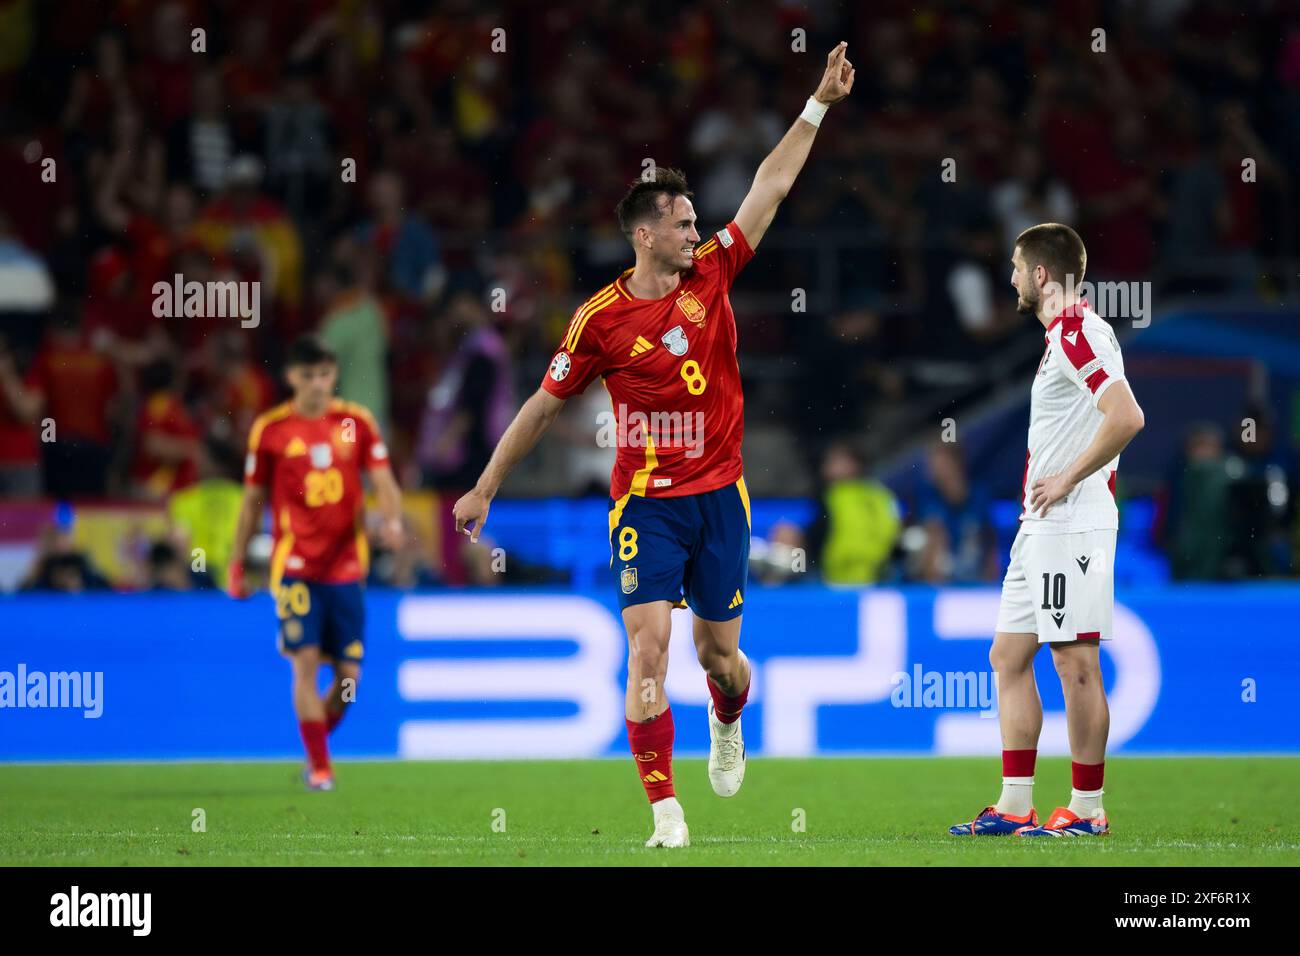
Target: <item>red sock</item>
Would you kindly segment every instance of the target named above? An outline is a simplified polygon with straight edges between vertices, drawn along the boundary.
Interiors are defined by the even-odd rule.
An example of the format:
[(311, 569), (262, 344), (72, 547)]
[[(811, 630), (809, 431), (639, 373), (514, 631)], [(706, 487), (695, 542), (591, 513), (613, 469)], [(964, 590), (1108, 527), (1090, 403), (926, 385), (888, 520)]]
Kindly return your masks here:
[(1018, 750), (1004, 750), (1002, 752), (1003, 777), (1033, 777), (1035, 772), (1036, 754), (1036, 749)]
[(1103, 789), (1104, 767), (1104, 762), (1093, 765), (1081, 764), (1073, 761), (1071, 765), (1073, 789), (1088, 792), (1097, 791)]
[(326, 740), (327, 728), (325, 721), (303, 721), (299, 720), (300, 733), (307, 753), (308, 761), (312, 771), (328, 771), (330, 767), (328, 749)]
[(347, 708), (335, 712), (327, 709), (326, 714), (326, 727), (328, 733), (332, 733), (343, 718)]
[(734, 697), (728, 697), (706, 674), (706, 680), (713, 702), (715, 715), (721, 723), (728, 724), (732, 723), (739, 718), (747, 699), (749, 691), (749, 685), (738, 695)]
[(675, 796), (672, 780), (672, 748), (675, 734), (672, 714), (670, 707), (657, 717), (645, 722), (626, 721), (631, 750), (636, 761), (638, 773), (650, 802), (653, 803), (666, 798)]

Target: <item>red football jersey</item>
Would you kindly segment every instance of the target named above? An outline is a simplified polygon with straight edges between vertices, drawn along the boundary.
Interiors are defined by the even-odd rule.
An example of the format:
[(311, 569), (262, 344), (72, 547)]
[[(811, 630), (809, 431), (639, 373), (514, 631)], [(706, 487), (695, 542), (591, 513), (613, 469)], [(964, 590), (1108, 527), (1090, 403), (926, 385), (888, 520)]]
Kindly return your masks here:
[(754, 254), (734, 220), (696, 249), (694, 266), (682, 275), (678, 287), (661, 299), (635, 299), (626, 287), (631, 268), (577, 309), (541, 386), (563, 400), (583, 392), (595, 376), (602, 376), (612, 402), (612, 419), (602, 433), (617, 443), (618, 452), (611, 478), (611, 497), (617, 500), (628, 494), (652, 497), (672, 497), (704, 493), (732, 484), (742, 477), (743, 397), (736, 353), (737, 331), (728, 293), (737, 274)]
[(312, 419), (297, 414), (289, 401), (262, 413), (251, 428), (245, 472), (245, 484), (269, 487), (275, 547), (270, 571), (273, 590), (284, 575), (321, 583), (346, 583), (364, 578), (368, 568), (368, 546), (363, 523), (364, 497), (361, 471), (388, 463), (388, 452), (371, 414), (362, 405), (333, 399), (324, 415)]

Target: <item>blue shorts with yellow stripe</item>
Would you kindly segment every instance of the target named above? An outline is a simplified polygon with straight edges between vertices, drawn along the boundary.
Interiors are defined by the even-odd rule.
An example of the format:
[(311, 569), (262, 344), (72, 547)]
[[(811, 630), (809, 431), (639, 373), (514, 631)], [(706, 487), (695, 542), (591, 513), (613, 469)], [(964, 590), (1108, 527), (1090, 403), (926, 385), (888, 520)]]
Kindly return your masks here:
[(630, 494), (617, 501), (610, 499), (610, 523), (611, 565), (622, 608), (662, 600), (688, 605), (697, 617), (712, 621), (727, 621), (742, 614), (747, 578), (750, 543), (750, 506), (743, 478), (733, 484), (707, 493), (667, 498), (651, 498)]
[(281, 581), (275, 593), (279, 622), (278, 643), (281, 653), (291, 654), (306, 646), (318, 646), (324, 659), (336, 661), (360, 662), (364, 655), (364, 605), (362, 581), (332, 584), (286, 578)]

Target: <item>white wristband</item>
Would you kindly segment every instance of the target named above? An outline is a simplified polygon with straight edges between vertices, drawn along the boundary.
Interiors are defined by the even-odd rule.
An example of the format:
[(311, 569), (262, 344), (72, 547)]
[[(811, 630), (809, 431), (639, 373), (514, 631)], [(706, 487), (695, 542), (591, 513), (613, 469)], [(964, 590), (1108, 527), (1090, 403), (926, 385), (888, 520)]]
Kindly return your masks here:
[(803, 110), (799, 117), (815, 127), (819, 127), (822, 119), (828, 109), (828, 104), (821, 103), (813, 97), (809, 97)]

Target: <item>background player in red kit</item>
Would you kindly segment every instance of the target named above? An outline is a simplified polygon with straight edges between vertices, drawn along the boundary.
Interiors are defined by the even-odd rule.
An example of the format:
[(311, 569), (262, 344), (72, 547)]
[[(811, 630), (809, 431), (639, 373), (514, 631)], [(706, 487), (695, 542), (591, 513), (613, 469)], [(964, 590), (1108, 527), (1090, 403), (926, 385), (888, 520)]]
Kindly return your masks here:
[(690, 838), (672, 781), (673, 720), (664, 691), (672, 609), (684, 602), (695, 612), (694, 641), (711, 693), (709, 779), (716, 793), (728, 797), (740, 789), (745, 767), (739, 718), (749, 690), (750, 668), (738, 645), (749, 547), (749, 504), (742, 473), (743, 398), (736, 356), (736, 325), (727, 294), (736, 276), (751, 257), (804, 164), (826, 109), (850, 93), (855, 74), (842, 42), (829, 55), (824, 75), (802, 114), (759, 167), (750, 190), (731, 223), (701, 245), (686, 179), (676, 170), (658, 169), (652, 180), (635, 183), (617, 207), (620, 225), (636, 252), (636, 264), (577, 309), (539, 390), (526, 402), (502, 438), (475, 488), (455, 504), (456, 527), (477, 539), (501, 482), (547, 430), (567, 399), (582, 392), (599, 375), (609, 392), (618, 426), (618, 454), (611, 480), (609, 528), (613, 571), (629, 641), (626, 715), (630, 746), (654, 814), (655, 830), (647, 846), (685, 846)]
[[(402, 539), (401, 497), (379, 429), (367, 408), (332, 397), (339, 369), (335, 355), (311, 337), (296, 340), (288, 352), (285, 374), (294, 398), (261, 414), (251, 429), (245, 475), (245, 494), (237, 528), (228, 583), (231, 596), (246, 597), (242, 561), (250, 538), (261, 522), (269, 487), (274, 539), (270, 587), (276, 599), (280, 651), (292, 660), (294, 705), (308, 761), (303, 777), (310, 790), (334, 789), (326, 738), (353, 699), (364, 650), (364, 606), (362, 588), (368, 568), (368, 544), (364, 526), (363, 470), (371, 476), (383, 517), (382, 535), (386, 546), (399, 547)], [(333, 682), (323, 699), (317, 679), (322, 661), (333, 665)]]

